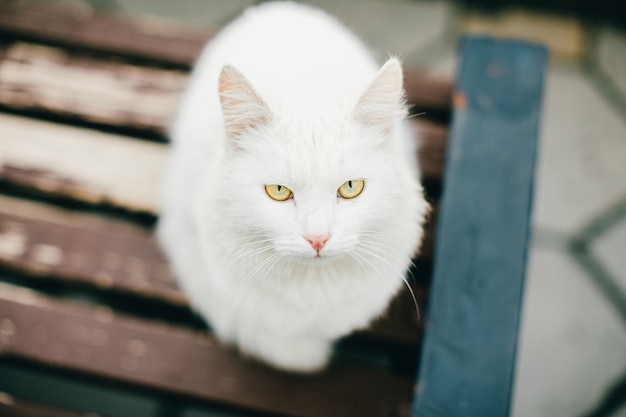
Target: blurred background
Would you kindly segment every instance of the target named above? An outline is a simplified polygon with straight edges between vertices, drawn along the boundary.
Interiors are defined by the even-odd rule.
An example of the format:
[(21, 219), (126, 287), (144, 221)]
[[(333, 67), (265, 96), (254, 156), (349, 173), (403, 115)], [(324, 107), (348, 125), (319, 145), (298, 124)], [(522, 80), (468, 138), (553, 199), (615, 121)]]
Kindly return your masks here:
[[(534, 212), (532, 249), (530, 254), (512, 412), (513, 417), (626, 417), (626, 7), (612, 0), (462, 0), (454, 1), (398, 0), (312, 0), (307, 2), (329, 11), (359, 35), (382, 57), (390, 53), (402, 55), (407, 67), (425, 70), (434, 75), (449, 78), (454, 77), (456, 49), (459, 38), (466, 33), (486, 33), (541, 42), (549, 46), (551, 57), (544, 100)], [(61, 2), (78, 7), (103, 9), (129, 15), (176, 20), (192, 27), (218, 29), (247, 7), (258, 2), (253, 0), (69, 0)]]

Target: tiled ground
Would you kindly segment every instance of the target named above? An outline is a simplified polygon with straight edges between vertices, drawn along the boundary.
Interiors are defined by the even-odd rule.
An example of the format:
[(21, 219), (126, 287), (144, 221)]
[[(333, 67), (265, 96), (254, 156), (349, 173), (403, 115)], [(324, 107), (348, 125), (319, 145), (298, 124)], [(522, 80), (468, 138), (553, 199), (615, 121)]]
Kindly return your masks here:
[(538, 228), (550, 230), (571, 237), (610, 206), (626, 195), (626, 125), (624, 117), (608, 104), (594, 86), (585, 76), (585, 72), (574, 66), (553, 65), (549, 74), (544, 102), (544, 113), (539, 159), (535, 220), (535, 224)]
[(593, 253), (604, 265), (612, 276), (616, 277), (616, 281), (622, 292), (626, 294), (626, 256), (624, 256), (624, 245), (626, 241), (626, 219), (622, 218), (620, 222), (616, 224), (601, 237), (594, 242), (591, 248)]
[[(553, 45), (555, 59), (550, 66), (545, 100), (537, 179), (533, 245), (530, 256), (512, 417), (588, 417), (621, 380), (623, 390), (615, 396), (625, 400), (613, 410), (597, 412), (594, 417), (626, 417), (626, 244), (626, 33), (604, 26), (589, 28), (575, 21), (523, 13), (484, 18), (457, 9), (446, 2), (410, 0), (306, 0), (338, 16), (383, 56), (389, 52), (403, 55), (406, 63), (440, 74), (451, 75), (455, 67), (454, 51), (459, 34), (467, 27), (501, 33), (515, 29), (518, 36), (543, 37)], [(135, 14), (147, 14), (180, 19), (195, 25), (218, 26), (255, 1), (188, 0), (175, 2), (167, 0), (91, 0), (96, 4)]]
[(521, 337), (514, 406), (512, 415), (518, 417), (559, 417), (569, 417), (582, 416), (626, 370), (626, 334), (623, 330), (623, 324), (612, 309), (595, 289), (589, 278), (570, 256), (558, 247), (545, 247), (539, 244), (531, 251), (524, 319), (524, 330)]

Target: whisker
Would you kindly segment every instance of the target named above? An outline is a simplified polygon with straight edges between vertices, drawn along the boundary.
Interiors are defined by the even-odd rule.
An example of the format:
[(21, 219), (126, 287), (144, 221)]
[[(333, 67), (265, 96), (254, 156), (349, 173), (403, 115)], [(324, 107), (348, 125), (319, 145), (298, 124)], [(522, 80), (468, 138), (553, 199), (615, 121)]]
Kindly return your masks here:
[[(236, 248), (234, 256), (230, 257), (227, 261), (226, 265), (229, 266), (233, 263), (247, 257), (255, 255), (263, 252), (268, 251), (274, 248), (274, 245), (266, 245), (250, 250), (246, 251), (242, 251), (245, 247)], [(254, 246), (252, 244), (245, 246)]]
[[(416, 296), (410, 284), (403, 273), (401, 273), (395, 268), (393, 264), (383, 257), (372, 251), (367, 246), (360, 245), (366, 255), (369, 255), (376, 258), (385, 263), (391, 268), (393, 273), (400, 277), (405, 286), (408, 290), (411, 296), (417, 317), (418, 323), (421, 323), (421, 316)], [(368, 263), (372, 264), (371, 263), (368, 259)], [(367, 258), (362, 258), (365, 260)]]
[(255, 274), (269, 264), (273, 264), (273, 260), (281, 256), (281, 252), (276, 252), (271, 255), (258, 264), (250, 271), (248, 273), (244, 278), (242, 282), (241, 289), (236, 300), (237, 307), (241, 301), (243, 295), (249, 286), (250, 282), (252, 282), (255, 277)]
[(427, 114), (427, 112), (422, 112), (418, 113), (412, 114), (405, 118), (407, 119), (407, 120), (418, 117), (422, 116)]
[(270, 272), (275, 269), (278, 263), (282, 261), (284, 263), (286, 259), (283, 255), (283, 251), (278, 251), (277, 254), (281, 255), (276, 257), (275, 258), (270, 264), (265, 267), (265, 272), (261, 278), (259, 279), (261, 287), (265, 286)]
[[(366, 246), (370, 250), (375, 249), (381, 253), (388, 254), (377, 246), (380, 246), (386, 248), (394, 252), (398, 249), (388, 245), (382, 242), (379, 238), (384, 237), (386, 241), (388, 236), (380, 232), (370, 231), (360, 232), (360, 236), (366, 236), (372, 238), (371, 241), (375, 243), (376, 246)], [(409, 267), (414, 267), (416, 266), (413, 260), (414, 259), (410, 259)]]

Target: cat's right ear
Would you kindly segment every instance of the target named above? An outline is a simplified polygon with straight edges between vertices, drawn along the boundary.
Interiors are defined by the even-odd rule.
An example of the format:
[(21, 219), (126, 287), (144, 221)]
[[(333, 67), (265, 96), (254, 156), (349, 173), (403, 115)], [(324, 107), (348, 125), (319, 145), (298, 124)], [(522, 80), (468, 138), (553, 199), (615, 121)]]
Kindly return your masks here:
[(360, 98), (354, 112), (354, 119), (364, 125), (376, 128), (387, 134), (392, 131), (396, 122), (406, 116), (406, 106), (404, 102), (403, 77), (402, 68), (400, 62), (397, 58), (390, 58), (382, 67), (373, 81)]
[(243, 75), (237, 69), (227, 64), (221, 71), (219, 79), (219, 95), (224, 118), (226, 132), (228, 137), (237, 140), (246, 130), (257, 128), (269, 122), (271, 117), (271, 112), (265, 103)]

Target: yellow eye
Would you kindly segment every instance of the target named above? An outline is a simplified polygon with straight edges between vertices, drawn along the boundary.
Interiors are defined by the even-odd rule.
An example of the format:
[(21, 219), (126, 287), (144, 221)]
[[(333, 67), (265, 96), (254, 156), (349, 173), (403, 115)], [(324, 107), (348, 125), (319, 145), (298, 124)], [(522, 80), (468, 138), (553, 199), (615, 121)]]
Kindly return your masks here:
[(365, 184), (363, 180), (350, 180), (341, 185), (338, 190), (338, 194), (343, 198), (347, 199), (351, 199), (357, 197), (362, 192), (364, 188), (364, 184)]
[(274, 200), (279, 201), (285, 201), (291, 197), (292, 193), (290, 189), (284, 186), (275, 184), (265, 185), (265, 190), (268, 196)]

